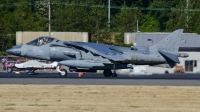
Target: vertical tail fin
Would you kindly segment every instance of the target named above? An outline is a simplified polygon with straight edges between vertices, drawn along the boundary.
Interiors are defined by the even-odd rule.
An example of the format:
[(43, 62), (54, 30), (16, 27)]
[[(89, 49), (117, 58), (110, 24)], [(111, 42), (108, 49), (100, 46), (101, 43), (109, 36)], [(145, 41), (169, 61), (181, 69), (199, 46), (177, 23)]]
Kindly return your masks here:
[(181, 36), (183, 32), (183, 29), (179, 29), (170, 34), (161, 41), (158, 43), (154, 45), (149, 47), (149, 51), (152, 52), (160, 52), (158, 51), (166, 52), (177, 55), (179, 48), (181, 40)]
[(150, 47), (149, 48), (150, 53), (160, 53), (165, 59), (168, 64), (170, 64), (171, 67), (174, 67), (175, 63), (180, 63), (180, 62), (177, 55), (178, 53), (179, 48), (181, 40), (181, 36), (183, 32), (183, 29), (178, 29), (180, 30), (177, 30), (170, 34), (161, 41), (158, 43)]
[(172, 54), (177, 54), (178, 52), (178, 51), (180, 44), (181, 40), (181, 36), (183, 33), (183, 29), (178, 29), (180, 30), (177, 30), (170, 34), (161, 41), (154, 45), (149, 47), (150, 52), (162, 51), (171, 53)]

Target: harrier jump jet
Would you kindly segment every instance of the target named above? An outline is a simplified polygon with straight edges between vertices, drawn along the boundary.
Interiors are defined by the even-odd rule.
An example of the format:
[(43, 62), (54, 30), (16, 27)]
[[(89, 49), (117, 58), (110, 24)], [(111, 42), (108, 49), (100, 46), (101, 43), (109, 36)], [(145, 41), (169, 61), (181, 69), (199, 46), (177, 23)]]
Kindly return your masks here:
[[(130, 68), (134, 69), (132, 65), (147, 65), (160, 67), (173, 68), (176, 63), (180, 63), (178, 56), (178, 51), (181, 40), (181, 36), (183, 32), (183, 29), (178, 29), (166, 37), (161, 41), (153, 46), (147, 47), (136, 46), (128, 47), (115, 46), (111, 45), (93, 43), (83, 42), (60, 41), (58, 39), (46, 36), (40, 37), (34, 40), (23, 45), (14, 46), (6, 51), (7, 53), (19, 56), (31, 58), (41, 59), (45, 60), (58, 61), (59, 64), (65, 65), (69, 67), (69, 71), (77, 71), (81, 72), (88, 71), (104, 70), (103, 74), (106, 77), (117, 77), (116, 69), (123, 69)], [(66, 76), (68, 71), (62, 71), (61, 69), (60, 74), (62, 76)]]

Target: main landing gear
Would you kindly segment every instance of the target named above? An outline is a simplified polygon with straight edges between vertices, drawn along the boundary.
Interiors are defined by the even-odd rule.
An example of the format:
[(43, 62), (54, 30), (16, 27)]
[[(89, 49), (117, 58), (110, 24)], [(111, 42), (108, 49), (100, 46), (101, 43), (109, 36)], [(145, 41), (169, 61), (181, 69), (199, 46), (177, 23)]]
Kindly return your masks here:
[(114, 77), (117, 77), (117, 75), (115, 71), (113, 74), (111, 70), (104, 70), (103, 73), (104, 76), (107, 77), (112, 77), (110, 76)]
[(116, 70), (115, 63), (113, 63), (113, 74), (111, 70), (104, 70), (103, 75), (106, 77), (112, 77), (110, 76), (115, 77), (117, 77)]

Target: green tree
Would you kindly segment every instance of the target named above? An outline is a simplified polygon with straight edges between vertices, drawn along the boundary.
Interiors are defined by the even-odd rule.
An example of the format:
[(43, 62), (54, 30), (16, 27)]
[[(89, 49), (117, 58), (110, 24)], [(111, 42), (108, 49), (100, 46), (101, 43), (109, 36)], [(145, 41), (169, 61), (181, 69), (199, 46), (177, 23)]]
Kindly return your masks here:
[(140, 25), (140, 30), (143, 32), (159, 32), (160, 31), (159, 26), (159, 22), (153, 17), (149, 14), (146, 14), (144, 18), (143, 19), (141, 26)]
[(186, 13), (188, 13), (188, 21), (186, 18), (187, 26), (187, 32), (191, 32), (189, 33), (193, 32), (200, 33), (200, 1), (194, 0), (190, 0), (189, 5), (189, 9), (193, 9), (197, 11), (191, 11), (187, 12), (186, 10)]
[[(167, 31), (171, 31), (182, 28), (184, 29), (184, 32), (194, 32), (199, 33), (200, 29), (200, 23), (199, 25), (200, 18), (199, 13), (200, 15), (200, 11), (198, 11), (198, 10), (200, 7), (200, 2), (195, 0), (190, 0), (190, 2), (188, 4), (188, 9), (192, 9), (191, 11), (189, 10), (184, 10), (187, 6), (187, 5), (186, 1), (180, 1), (176, 7), (176, 9), (181, 9), (177, 11), (177, 10), (172, 11), (172, 13), (170, 13), (170, 18), (168, 22), (167, 20), (167, 25), (166, 29)], [(197, 9), (197, 10), (196, 12), (195, 9)]]
[[(181, 28), (187, 29), (186, 22), (187, 24), (186, 17), (186, 13), (183, 11), (179, 11), (175, 10), (173, 11), (169, 14), (169, 18), (170, 18), (167, 22), (166, 28), (167, 29), (165, 30), (170, 32), (175, 30)], [(179, 5), (178, 5), (174, 8), (179, 9), (184, 9), (186, 7), (185, 2), (186, 1), (180, 1)]]
[(149, 8), (155, 8), (159, 9), (154, 11), (150, 11), (149, 15), (150, 13), (151, 17), (155, 18), (158, 22), (159, 23), (159, 27), (160, 31), (165, 31), (167, 23), (167, 22), (169, 19), (169, 15), (171, 11), (170, 9), (175, 7), (179, 2), (181, 0), (169, 0), (171, 1), (167, 0), (153, 0), (150, 5)]

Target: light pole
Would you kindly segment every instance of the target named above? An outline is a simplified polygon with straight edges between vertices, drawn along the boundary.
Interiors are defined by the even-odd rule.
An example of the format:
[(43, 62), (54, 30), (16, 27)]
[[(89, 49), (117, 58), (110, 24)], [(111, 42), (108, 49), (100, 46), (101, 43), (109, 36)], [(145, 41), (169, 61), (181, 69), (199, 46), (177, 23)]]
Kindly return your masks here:
[(138, 19), (137, 21), (137, 34), (138, 32)]
[(49, 11), (48, 15), (49, 25), (49, 36), (51, 36), (51, 2), (49, 1), (48, 3)]
[(190, 0), (186, 0), (186, 6), (187, 10), (186, 15), (186, 26), (188, 29), (188, 10), (189, 6), (188, 8)]
[(108, 0), (108, 29), (110, 29), (110, 0)]

